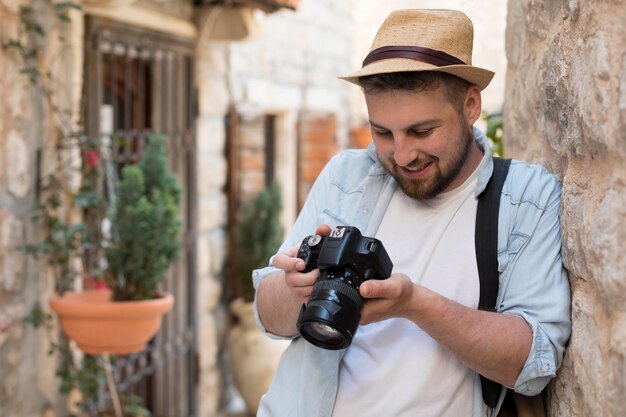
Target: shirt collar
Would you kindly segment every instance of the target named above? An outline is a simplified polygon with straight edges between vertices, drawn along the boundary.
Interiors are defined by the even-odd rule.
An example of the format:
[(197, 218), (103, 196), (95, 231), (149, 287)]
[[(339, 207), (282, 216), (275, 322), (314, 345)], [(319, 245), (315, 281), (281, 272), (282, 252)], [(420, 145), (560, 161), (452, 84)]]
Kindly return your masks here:
[(478, 168), (479, 170), (475, 195), (477, 197), (484, 191), (493, 172), (493, 160), (488, 139), (482, 131), (474, 126), (473, 130), (476, 142), (483, 152), (483, 157)]

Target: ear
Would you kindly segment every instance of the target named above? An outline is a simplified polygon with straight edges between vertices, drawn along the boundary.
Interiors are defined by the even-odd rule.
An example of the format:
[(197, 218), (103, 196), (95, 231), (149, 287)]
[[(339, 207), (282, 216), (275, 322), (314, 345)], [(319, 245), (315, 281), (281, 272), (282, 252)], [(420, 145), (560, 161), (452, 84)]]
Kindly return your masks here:
[(465, 118), (469, 125), (470, 128), (476, 121), (480, 117), (482, 109), (481, 92), (479, 88), (475, 85), (470, 85), (466, 95), (463, 110), (464, 108)]

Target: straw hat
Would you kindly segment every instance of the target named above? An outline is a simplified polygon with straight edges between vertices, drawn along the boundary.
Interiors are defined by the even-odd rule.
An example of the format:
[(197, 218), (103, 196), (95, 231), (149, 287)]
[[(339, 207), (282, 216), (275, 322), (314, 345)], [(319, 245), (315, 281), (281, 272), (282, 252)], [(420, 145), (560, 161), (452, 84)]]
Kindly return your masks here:
[(339, 78), (358, 85), (358, 77), (383, 73), (429, 71), (437, 71), (452, 74), (478, 86), (482, 90), (488, 85), (495, 73), (472, 65), (473, 29), (471, 20), (462, 12), (451, 10), (421, 10), (413, 9), (393, 11), (379, 29), (361, 69), (351, 74)]

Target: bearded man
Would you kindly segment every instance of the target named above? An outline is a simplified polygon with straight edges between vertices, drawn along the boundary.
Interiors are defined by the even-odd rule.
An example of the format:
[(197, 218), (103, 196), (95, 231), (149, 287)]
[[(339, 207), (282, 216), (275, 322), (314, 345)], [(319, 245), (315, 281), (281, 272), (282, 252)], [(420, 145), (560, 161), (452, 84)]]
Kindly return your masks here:
[[(489, 83), (494, 73), (471, 65), (473, 29), (471, 22), (462, 12), (446, 10), (398, 10), (384, 21), (360, 70), (342, 78), (363, 88), (373, 140), (367, 150), (347, 150), (334, 157), (321, 172), (291, 232), (269, 267), (254, 272), (256, 314), (261, 329), (271, 335), (294, 339), (284, 355), (269, 391), (263, 398), (257, 415), (264, 417), (437, 416), (482, 417), (498, 415), (508, 389), (527, 396), (539, 394), (559, 368), (570, 331), (568, 278), (562, 264), (559, 219), (560, 187), (555, 177), (539, 166), (513, 160), (501, 189), (497, 233), (497, 269), (499, 285), (493, 311), (478, 310), (481, 288), (475, 244), (478, 200), (494, 173), (494, 164), (485, 135), (473, 126), (481, 114), (481, 92)], [(325, 236), (340, 224), (354, 226), (384, 243), (394, 267), (389, 279), (366, 279), (358, 289), (363, 300), (360, 325), (347, 349), (324, 349), (301, 338), (296, 325), (303, 304), (307, 303), (320, 273), (319, 268), (306, 273), (304, 261), (296, 255), (303, 238), (314, 233)], [(486, 400), (481, 377), (499, 384), (493, 404)]]

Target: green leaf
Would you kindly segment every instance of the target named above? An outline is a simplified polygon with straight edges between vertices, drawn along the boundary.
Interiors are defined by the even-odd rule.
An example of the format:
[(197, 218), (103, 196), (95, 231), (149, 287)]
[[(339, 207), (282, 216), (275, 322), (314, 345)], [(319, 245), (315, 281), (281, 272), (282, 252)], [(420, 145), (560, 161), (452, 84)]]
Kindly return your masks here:
[(59, 2), (54, 5), (54, 9), (57, 10), (65, 10), (69, 9), (69, 8), (78, 10), (82, 10), (82, 8), (80, 4), (72, 2)]
[(23, 46), (21, 42), (17, 40), (13, 39), (11, 39), (5, 43), (2, 44), (2, 49), (4, 50), (8, 50), (14, 48), (19, 50), (23, 50)]
[(26, 323), (32, 325), (35, 329), (45, 325), (49, 325), (52, 320), (52, 315), (43, 311), (40, 304), (36, 302), (31, 309), (27, 316), (24, 317), (23, 320)]

